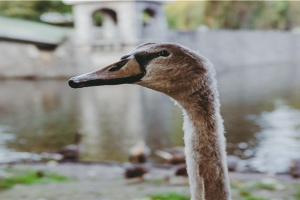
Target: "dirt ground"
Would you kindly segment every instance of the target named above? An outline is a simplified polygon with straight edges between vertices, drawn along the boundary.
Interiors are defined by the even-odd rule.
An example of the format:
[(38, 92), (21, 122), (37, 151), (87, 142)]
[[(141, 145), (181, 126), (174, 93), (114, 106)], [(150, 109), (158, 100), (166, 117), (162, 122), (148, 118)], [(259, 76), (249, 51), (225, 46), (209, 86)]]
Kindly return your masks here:
[[(173, 175), (173, 170), (169, 168), (156, 167), (152, 167), (150, 171), (145, 177), (143, 182), (137, 179), (124, 179), (124, 169), (122, 165), (110, 163), (94, 164), (70, 163), (57, 164), (53, 163), (43, 164), (39, 164), (21, 164), (13, 165), (14, 168), (23, 169), (32, 169), (55, 172), (68, 177), (72, 180), (68, 182), (43, 184), (25, 185), (17, 185), (10, 189), (0, 192), (0, 200), (71, 200), (150, 200), (149, 195), (165, 192), (175, 192), (189, 195), (189, 190), (188, 181), (186, 177), (177, 177)], [(289, 175), (270, 175), (254, 173), (250, 174), (244, 173), (230, 173), (233, 200), (244, 200), (248, 199), (257, 200), (261, 199), (274, 200), (300, 200), (300, 180), (291, 178)], [(273, 186), (270, 188), (266, 187), (262, 184), (269, 185)], [(8, 166), (1, 165), (0, 170)]]

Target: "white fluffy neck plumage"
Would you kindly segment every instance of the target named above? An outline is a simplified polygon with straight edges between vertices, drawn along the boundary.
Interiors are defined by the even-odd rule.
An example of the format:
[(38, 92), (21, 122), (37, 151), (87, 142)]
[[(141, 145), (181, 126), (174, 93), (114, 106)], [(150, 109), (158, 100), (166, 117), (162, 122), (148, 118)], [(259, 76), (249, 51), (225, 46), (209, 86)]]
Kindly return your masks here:
[(225, 141), (223, 123), (220, 113), (218, 94), (215, 81), (209, 80), (210, 87), (201, 88), (187, 97), (178, 101), (179, 105), (182, 107), (184, 116), (184, 123), (183, 128), (184, 132), (185, 150), (187, 166), (191, 190), (191, 200), (227, 200), (231, 199), (230, 194), (229, 181), (226, 160)]
[(210, 132), (206, 126), (210, 126), (201, 117), (195, 121), (195, 114), (184, 110), (184, 127), (183, 125), (184, 132), (185, 150), (187, 166), (191, 189), (191, 200), (226, 200), (230, 199), (229, 183), (226, 164), (226, 153), (225, 151), (223, 129), (222, 124), (218, 122), (222, 120), (217, 116), (216, 127), (216, 132)]

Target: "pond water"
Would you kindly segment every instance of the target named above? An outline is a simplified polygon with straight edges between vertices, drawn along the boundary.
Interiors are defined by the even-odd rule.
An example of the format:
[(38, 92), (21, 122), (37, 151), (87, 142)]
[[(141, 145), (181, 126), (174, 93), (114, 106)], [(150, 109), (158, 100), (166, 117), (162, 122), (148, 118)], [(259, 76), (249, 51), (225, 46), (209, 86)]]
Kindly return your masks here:
[[(87, 88), (74, 90), (68, 87), (67, 80), (28, 81), (24, 80), (2, 80), (0, 90), (0, 162), (5, 162), (31, 160), (39, 160), (48, 155), (42, 152), (52, 152), (64, 146), (74, 143), (75, 133), (80, 130), (84, 135), (79, 147), (82, 151), (81, 160), (94, 161), (114, 160), (123, 162), (128, 160), (128, 149), (138, 141), (144, 139), (153, 152), (157, 149), (183, 145), (182, 118), (181, 110), (165, 95), (138, 86), (128, 85)], [(293, 65), (287, 66), (273, 66), (266, 66), (242, 68), (236, 71), (219, 73), (217, 77), (219, 86), (221, 105), (221, 110), (225, 123), (227, 143), (227, 151), (229, 155), (235, 155), (247, 160), (251, 166), (261, 171), (283, 172), (287, 170), (287, 163), (290, 158), (299, 157), (300, 141), (300, 66)], [(159, 163), (159, 158), (152, 154), (151, 158)]]

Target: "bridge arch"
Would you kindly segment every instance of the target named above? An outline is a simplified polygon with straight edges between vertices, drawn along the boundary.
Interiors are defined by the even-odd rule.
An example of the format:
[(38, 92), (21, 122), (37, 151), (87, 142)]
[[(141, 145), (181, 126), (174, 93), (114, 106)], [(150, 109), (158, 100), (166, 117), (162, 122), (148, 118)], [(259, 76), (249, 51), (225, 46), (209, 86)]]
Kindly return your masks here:
[(97, 1), (63, 0), (73, 4), (73, 10), (76, 33), (79, 42), (83, 45), (92, 45), (101, 46), (106, 45), (129, 46), (136, 45), (145, 41), (161, 41), (165, 38), (167, 30), (167, 26), (165, 14), (162, 6), (162, 2), (154, 1), (117, 1), (119, 2), (111, 1)]
[(112, 42), (117, 39), (118, 31), (118, 20), (117, 13), (113, 9), (105, 8), (101, 8), (94, 11), (93, 11), (91, 15), (93, 22), (93, 34), (92, 39), (94, 43), (101, 43), (106, 44), (104, 43)]

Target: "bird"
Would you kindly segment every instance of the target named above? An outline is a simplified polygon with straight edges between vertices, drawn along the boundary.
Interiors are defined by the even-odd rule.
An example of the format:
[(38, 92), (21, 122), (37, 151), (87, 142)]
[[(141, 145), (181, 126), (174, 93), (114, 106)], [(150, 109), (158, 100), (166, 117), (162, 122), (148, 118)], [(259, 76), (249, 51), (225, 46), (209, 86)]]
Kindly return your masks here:
[(135, 178), (139, 178), (139, 180), (143, 181), (143, 175), (149, 172), (148, 158), (150, 154), (151, 150), (150, 149), (143, 140), (139, 140), (134, 146), (129, 149), (129, 159), (130, 163), (125, 164), (124, 167), (124, 177), (127, 179)]
[(177, 176), (188, 176), (186, 167), (186, 163), (181, 163), (177, 165), (175, 165), (174, 170), (174, 175)]
[(229, 155), (228, 157), (227, 155), (227, 163), (228, 171), (233, 172), (234, 172), (238, 171), (239, 167), (239, 163), (241, 159), (238, 157), (233, 155)]
[(61, 161), (76, 161), (79, 159), (81, 152), (82, 154), (80, 144), (81, 143), (83, 134), (79, 131), (77, 131), (76, 133), (75, 131), (75, 136), (74, 143), (61, 148), (54, 151), (53, 153), (59, 154), (62, 156)]
[(184, 147), (178, 146), (176, 147), (166, 148), (162, 150), (158, 149), (155, 152), (156, 155), (164, 159), (170, 164), (178, 164), (185, 163), (185, 160)]
[(135, 84), (166, 94), (182, 109), (184, 118), (183, 126), (186, 161), (190, 188), (191, 200), (231, 200), (228, 170), (226, 164), (226, 150), (223, 120), (220, 113), (219, 93), (218, 93), (215, 68), (209, 60), (195, 51), (176, 43), (160, 43), (150, 42), (139, 45), (127, 54), (121, 57), (119, 61), (98, 70), (77, 76), (71, 78), (68, 83), (71, 88), (78, 88), (105, 85)]
[(149, 168), (146, 165), (134, 163), (135, 164), (130, 163), (132, 164), (128, 164), (124, 166), (124, 177), (127, 179), (137, 178), (142, 181), (143, 181), (143, 178), (144, 174), (148, 173), (149, 172)]
[(151, 150), (150, 149), (145, 143), (143, 140), (139, 140), (134, 146), (129, 149), (129, 161), (133, 163), (145, 163), (147, 162), (150, 155)]
[(158, 156), (164, 159), (169, 164), (176, 165), (172, 167), (175, 176), (188, 176), (186, 168), (186, 164), (184, 151), (184, 147), (180, 146), (176, 146), (176, 147), (165, 148), (161, 150), (159, 149), (156, 150), (155, 153)]
[(291, 159), (289, 164), (290, 172), (289, 172), (292, 177), (295, 178), (299, 178), (300, 176), (300, 158), (293, 158), (295, 159)]

